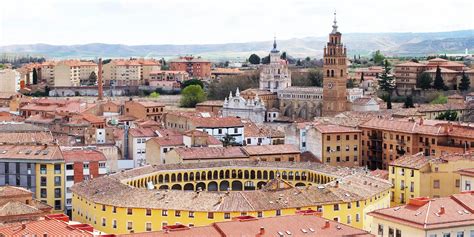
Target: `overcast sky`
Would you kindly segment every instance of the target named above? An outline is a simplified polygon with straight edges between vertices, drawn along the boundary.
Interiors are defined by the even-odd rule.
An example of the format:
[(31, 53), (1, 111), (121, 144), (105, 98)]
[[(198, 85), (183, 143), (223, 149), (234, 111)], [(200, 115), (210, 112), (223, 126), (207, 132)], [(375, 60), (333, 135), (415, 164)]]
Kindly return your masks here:
[(0, 45), (41, 43), (65, 45), (91, 43), (116, 43), (133, 45), (142, 44), (198, 44), (240, 42), (270, 40), (275, 35), (280, 39), (298, 38), (312, 36), (322, 36), (330, 33), (333, 17), (333, 13), (336, 8), (339, 28), (342, 33), (357, 32), (429, 32), (474, 29), (474, 0), (304, 0), (6, 0), (0, 2)]

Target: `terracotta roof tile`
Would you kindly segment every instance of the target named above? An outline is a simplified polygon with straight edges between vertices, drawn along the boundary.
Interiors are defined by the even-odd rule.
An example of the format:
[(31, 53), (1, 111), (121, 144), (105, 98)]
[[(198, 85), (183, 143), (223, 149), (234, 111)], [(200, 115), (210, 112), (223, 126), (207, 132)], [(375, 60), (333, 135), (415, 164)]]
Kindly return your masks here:
[(62, 152), (64, 159), (66, 163), (79, 162), (83, 162), (102, 161), (106, 161), (106, 157), (105, 156), (102, 152), (95, 150), (63, 150)]
[(295, 153), (299, 154), (300, 152), (299, 148), (295, 145), (291, 144), (281, 144), (279, 145), (270, 145), (250, 146), (246, 146), (242, 147), (243, 151), (250, 156), (261, 155), (269, 155), (288, 154), (295, 154)]

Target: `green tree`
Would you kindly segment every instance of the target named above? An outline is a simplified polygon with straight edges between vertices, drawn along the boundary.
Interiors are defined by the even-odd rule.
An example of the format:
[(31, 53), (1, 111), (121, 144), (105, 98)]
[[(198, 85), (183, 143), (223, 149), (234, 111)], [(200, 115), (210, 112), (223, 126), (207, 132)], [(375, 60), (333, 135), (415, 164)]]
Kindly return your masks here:
[(349, 79), (348, 81), (347, 79), (346, 87), (350, 89), (353, 88), (354, 88), (355, 84), (354, 86), (354, 79)]
[(458, 120), (458, 115), (456, 111), (453, 111), (449, 110), (447, 111), (442, 113), (437, 116), (436, 119), (439, 120), (454, 121)]
[(155, 91), (155, 92), (150, 93), (149, 97), (152, 98), (156, 98), (154, 99), (159, 98), (160, 94), (159, 93)]
[(181, 107), (190, 108), (192, 108), (196, 106), (196, 104), (205, 101), (207, 96), (202, 87), (198, 85), (189, 85), (182, 90), (181, 95), (181, 99), (180, 103)]
[(422, 72), (417, 78), (417, 87), (418, 87), (424, 90), (428, 89), (432, 87), (431, 85), (433, 81), (432, 78), (429, 73), (425, 72)]
[(280, 57), (281, 59), (286, 60), (287, 58), (287, 53), (285, 52), (283, 52)]
[(311, 60), (311, 58), (309, 56), (305, 58), (306, 63), (307, 62), (310, 62)]
[(33, 68), (32, 78), (32, 82), (33, 84), (37, 84), (38, 82), (38, 77), (36, 68)]
[(214, 80), (209, 84), (208, 93), (208, 98), (215, 100), (222, 100), (228, 95), (230, 91), (235, 91), (238, 87), (242, 91), (251, 88), (258, 88), (259, 82), (259, 75), (257, 71), (250, 73), (246, 73), (238, 75), (226, 76), (223, 77), (219, 80)]
[(302, 66), (302, 63), (300, 59), (299, 58), (296, 62), (296, 66)]
[(322, 87), (323, 83), (323, 74), (321, 70), (317, 69), (311, 69), (310, 71), (309, 69), (308, 77), (312, 84), (312, 86), (321, 87)]
[(259, 56), (255, 54), (251, 54), (248, 60), (250, 63), (255, 65), (260, 64), (261, 60)]
[(384, 65), (384, 71), (382, 75), (380, 76), (379, 81), (379, 86), (381, 90), (386, 92), (387, 94), (387, 109), (391, 109), (392, 107), (391, 99), (392, 93), (395, 88), (395, 81), (393, 77), (394, 76), (389, 75), (390, 70), (389, 65), (387, 60), (385, 60)]
[(266, 56), (261, 59), (261, 63), (264, 64), (269, 64), (270, 62), (270, 55), (268, 55)]
[(224, 137), (221, 140), (222, 143), (224, 147), (232, 146), (236, 144), (235, 140), (236, 140), (234, 136), (232, 136), (227, 133), (226, 133)]
[(468, 91), (470, 88), (470, 81), (469, 77), (465, 74), (465, 71), (462, 72), (462, 77), (460, 81), (459, 88), (462, 91)]
[(447, 88), (441, 75), (441, 70), (438, 64), (436, 71), (436, 73), (433, 87), (437, 90), (447, 90)]
[(189, 79), (191, 80), (187, 80), (182, 83), (181, 88), (183, 89), (191, 85), (198, 85), (202, 88), (204, 88), (204, 85), (202, 81), (198, 79)]
[(385, 56), (379, 51), (381, 50), (377, 50), (373, 55), (372, 60), (373, 58), (374, 63), (377, 65), (382, 65), (384, 64)]
[(430, 104), (446, 104), (448, 99), (447, 96), (445, 96), (441, 94), (439, 94), (436, 98), (431, 101)]
[(405, 98), (404, 107), (405, 108), (414, 108), (414, 105), (412, 96), (410, 96), (412, 95), (408, 96)]

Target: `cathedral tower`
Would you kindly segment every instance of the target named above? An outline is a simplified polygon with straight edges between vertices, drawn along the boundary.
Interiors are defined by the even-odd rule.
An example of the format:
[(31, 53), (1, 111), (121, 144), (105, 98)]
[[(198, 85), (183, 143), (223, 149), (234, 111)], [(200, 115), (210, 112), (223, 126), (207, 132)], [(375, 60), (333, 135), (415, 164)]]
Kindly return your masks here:
[(259, 90), (266, 90), (275, 93), (281, 90), (291, 86), (291, 73), (288, 68), (288, 65), (286, 60), (281, 59), (281, 55), (279, 50), (277, 48), (276, 38), (274, 39), (273, 48), (269, 53), (270, 60), (269, 64), (263, 65), (260, 73), (259, 86)]
[(324, 62), (323, 71), (324, 75), (323, 84), (323, 95), (322, 116), (333, 116), (339, 113), (346, 111), (347, 103), (346, 72), (347, 74), (346, 53), (346, 48), (341, 42), (341, 34), (337, 28), (336, 13), (334, 13), (334, 23), (332, 31), (329, 35), (329, 40), (326, 47), (324, 49)]

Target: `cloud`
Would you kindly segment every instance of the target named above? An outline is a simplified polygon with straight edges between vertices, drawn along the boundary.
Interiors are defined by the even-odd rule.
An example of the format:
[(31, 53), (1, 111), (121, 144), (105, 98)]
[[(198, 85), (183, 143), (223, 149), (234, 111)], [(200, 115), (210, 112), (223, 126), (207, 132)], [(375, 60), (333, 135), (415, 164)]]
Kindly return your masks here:
[(433, 1), (416, 0), (381, 1), (377, 0), (341, 0), (337, 1), (305, 0), (205, 0), (197, 1), (185, 0), (44, 0), (40, 2), (31, 0), (2, 1), (0, 21), (0, 45), (38, 43), (61, 44), (79, 44), (96, 42), (130, 44), (194, 44), (240, 42), (271, 39), (275, 33), (279, 39), (326, 35), (331, 29), (333, 11), (337, 9), (340, 32), (422, 32), (447, 31), (474, 28), (474, 1), (470, 0)]

